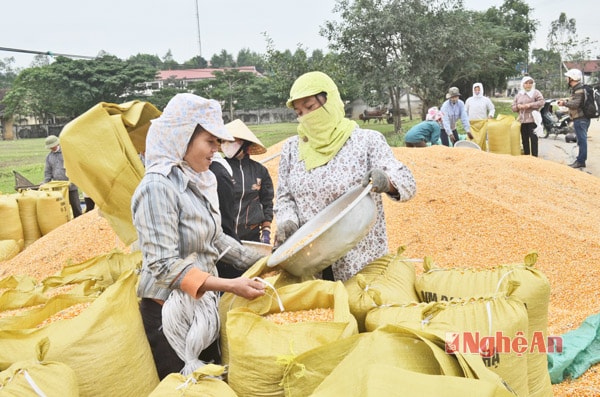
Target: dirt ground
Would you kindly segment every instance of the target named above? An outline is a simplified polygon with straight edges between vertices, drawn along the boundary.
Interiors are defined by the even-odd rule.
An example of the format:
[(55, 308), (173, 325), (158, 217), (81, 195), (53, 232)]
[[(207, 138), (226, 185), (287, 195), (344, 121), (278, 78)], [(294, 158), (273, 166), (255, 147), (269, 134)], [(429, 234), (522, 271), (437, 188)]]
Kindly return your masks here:
[[(577, 153), (577, 143), (565, 143), (565, 135), (555, 136), (551, 135), (547, 138), (539, 140), (539, 157), (548, 160), (567, 165), (574, 161)], [(581, 170), (600, 178), (600, 120), (593, 118), (588, 131), (588, 154), (586, 164), (586, 168)]]

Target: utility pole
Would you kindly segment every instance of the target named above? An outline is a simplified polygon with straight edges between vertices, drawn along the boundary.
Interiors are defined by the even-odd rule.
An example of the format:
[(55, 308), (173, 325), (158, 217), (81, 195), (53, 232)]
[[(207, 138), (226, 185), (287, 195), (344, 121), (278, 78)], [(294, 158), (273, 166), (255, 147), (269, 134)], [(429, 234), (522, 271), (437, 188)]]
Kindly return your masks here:
[(199, 11), (198, 0), (195, 0), (196, 11), (197, 27), (198, 40), (199, 52), (199, 56), (202, 57), (201, 35), (200, 26)]

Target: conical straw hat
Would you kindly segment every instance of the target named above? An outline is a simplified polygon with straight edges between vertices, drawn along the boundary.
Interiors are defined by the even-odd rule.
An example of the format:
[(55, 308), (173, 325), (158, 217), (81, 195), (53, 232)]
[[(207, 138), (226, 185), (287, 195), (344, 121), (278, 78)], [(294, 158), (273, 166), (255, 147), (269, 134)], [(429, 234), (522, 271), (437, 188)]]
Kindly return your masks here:
[(266, 148), (250, 129), (246, 126), (244, 122), (239, 119), (236, 119), (229, 123), (225, 124), (226, 128), (233, 137), (247, 141), (252, 143), (248, 149), (248, 155), (257, 155), (265, 153), (267, 150)]

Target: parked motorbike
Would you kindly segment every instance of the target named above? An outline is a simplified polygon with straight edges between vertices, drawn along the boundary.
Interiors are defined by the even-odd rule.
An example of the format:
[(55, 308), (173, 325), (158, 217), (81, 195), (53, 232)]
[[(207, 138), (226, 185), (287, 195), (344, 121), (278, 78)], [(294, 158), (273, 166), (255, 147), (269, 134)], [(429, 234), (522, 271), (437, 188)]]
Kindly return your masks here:
[(576, 142), (576, 137), (571, 119), (567, 111), (563, 111), (556, 106), (556, 99), (546, 99), (544, 105), (540, 111), (545, 134), (543, 138), (547, 138), (551, 134), (555, 134), (555, 139), (561, 134), (565, 134), (565, 142)]

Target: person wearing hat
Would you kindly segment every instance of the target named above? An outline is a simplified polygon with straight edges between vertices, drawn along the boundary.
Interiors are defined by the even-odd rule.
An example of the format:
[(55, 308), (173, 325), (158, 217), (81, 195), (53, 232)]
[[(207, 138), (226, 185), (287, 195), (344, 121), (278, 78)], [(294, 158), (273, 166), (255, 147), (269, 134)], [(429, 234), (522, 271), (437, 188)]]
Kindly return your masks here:
[(360, 128), (356, 122), (345, 118), (344, 103), (335, 82), (325, 73), (315, 71), (300, 75), (293, 84), (286, 105), (295, 110), (298, 117), (298, 135), (289, 138), (285, 141), (281, 151), (278, 173), (278, 181), (274, 210), (276, 225), (274, 244), (277, 248), (300, 227), (313, 218), (328, 205), (348, 191), (357, 187), (369, 187), (377, 209), (376, 221), (364, 238), (321, 274), (324, 279), (345, 281), (374, 260), (388, 253), (388, 242), (382, 197), (380, 193), (384, 193), (393, 201), (409, 201), (416, 193), (416, 184), (412, 172), (395, 157), (384, 136), (377, 131)]
[(217, 195), (217, 184), (215, 176), (209, 169), (213, 156), (219, 148), (221, 140), (230, 141), (234, 139), (224, 126), (220, 106), (217, 101), (186, 93), (175, 95), (167, 104), (161, 116), (151, 122), (146, 139), (145, 174), (132, 196), (131, 207), (143, 258), (137, 291), (143, 323), (160, 379), (171, 373), (190, 374), (208, 361), (221, 362), (218, 350), (219, 321), (218, 312), (219, 291), (230, 292), (249, 300), (264, 295), (264, 285), (259, 281), (243, 277), (228, 279), (219, 277), (215, 263), (220, 258), (244, 270), (263, 257), (260, 253), (243, 246), (235, 239), (223, 233)]
[(568, 84), (571, 89), (571, 98), (560, 99), (557, 103), (560, 106), (566, 106), (569, 110), (569, 114), (572, 119), (577, 141), (578, 149), (578, 154), (575, 161), (568, 165), (573, 168), (585, 168), (587, 157), (587, 134), (591, 120), (585, 116), (582, 109), (585, 98), (585, 94), (583, 86), (583, 76), (580, 70), (576, 69), (570, 69), (565, 74)]
[(257, 155), (265, 153), (267, 149), (249, 128), (239, 118), (225, 125), (226, 128), (235, 139), (231, 142), (223, 142), (221, 148), (232, 170), (234, 183), (233, 190), (233, 197), (235, 216), (235, 231), (238, 237), (242, 240), (261, 242), (267, 244), (271, 243), (270, 234), (273, 217), (273, 205), (274, 191), (272, 179), (266, 167), (260, 163), (250, 158), (251, 155)]
[(415, 125), (406, 132), (404, 139), (406, 147), (427, 147), (428, 143), (432, 145), (437, 145), (440, 139), (441, 131), (442, 112), (436, 107), (433, 107), (427, 110), (426, 120)]
[(440, 109), (443, 115), (442, 120), (443, 128), (445, 133), (441, 133), (441, 140), (443, 145), (448, 146), (452, 143), (453, 144), (459, 140), (459, 135), (456, 126), (458, 121), (460, 120), (465, 131), (470, 139), (474, 139), (470, 131), (470, 124), (468, 115), (466, 111), (464, 102), (460, 98), (460, 90), (456, 87), (450, 87), (446, 95), (446, 100), (442, 105)]
[(538, 156), (538, 137), (535, 132), (537, 126), (532, 111), (541, 109), (545, 102), (544, 98), (541, 92), (535, 88), (535, 84), (534, 79), (530, 76), (524, 76), (521, 81), (521, 86), (519, 91), (513, 100), (511, 107), (514, 112), (518, 112), (517, 120), (521, 123), (520, 129), (523, 151), (524, 155)]
[[(65, 168), (63, 154), (60, 145), (60, 141), (58, 137), (54, 135), (49, 135), (45, 140), (45, 148), (50, 150), (45, 160), (44, 177), (43, 183), (47, 183), (51, 181), (68, 181)], [(82, 214), (82, 210), (78, 188), (75, 184), (71, 183), (69, 185), (69, 201), (73, 216), (74, 219)]]

